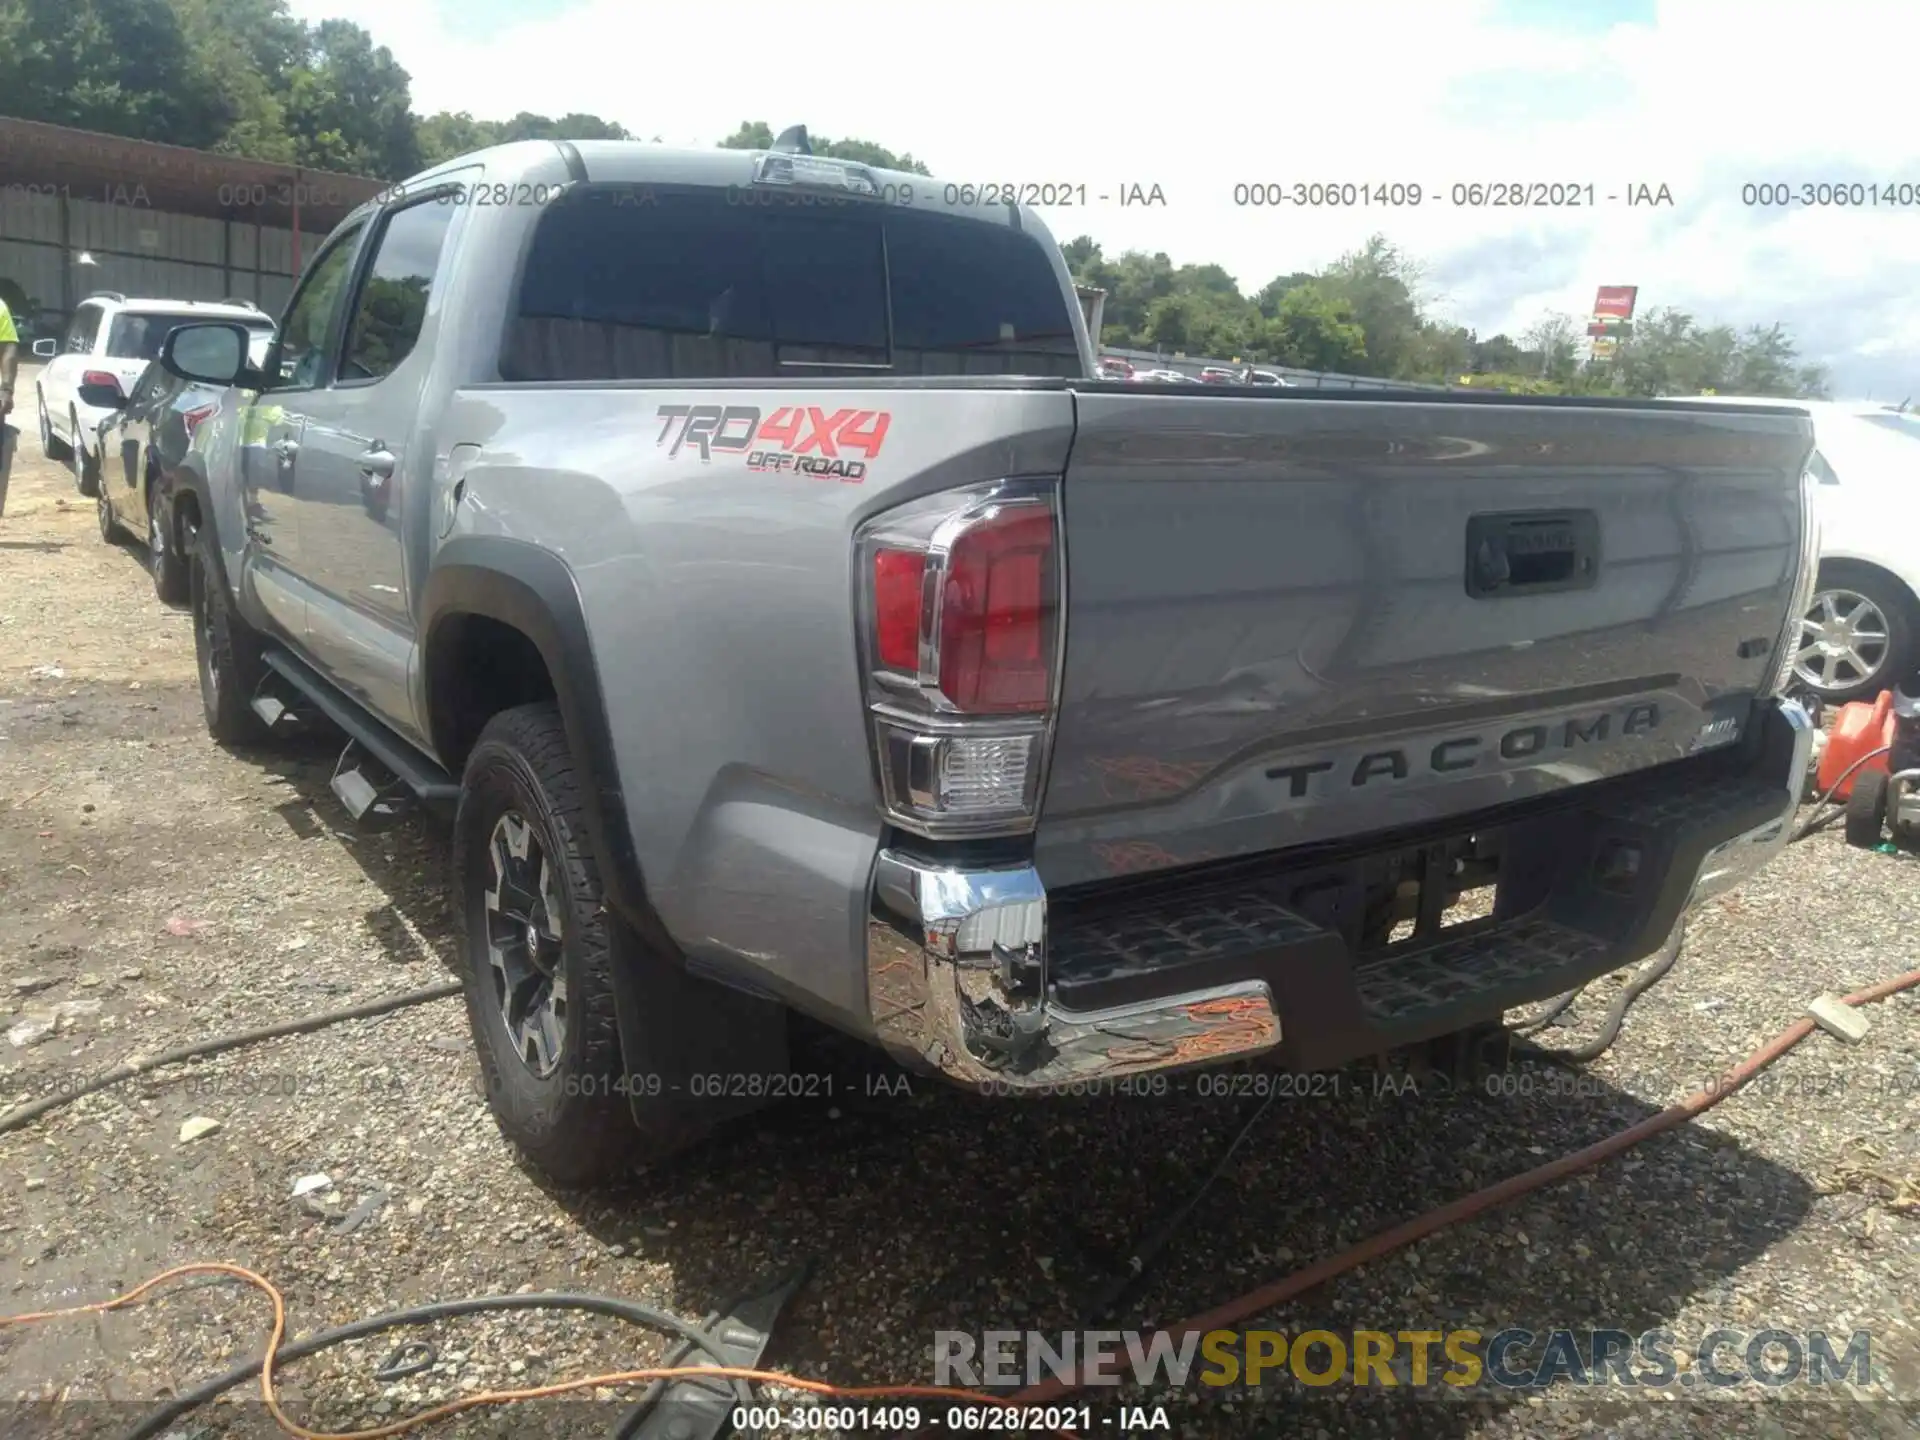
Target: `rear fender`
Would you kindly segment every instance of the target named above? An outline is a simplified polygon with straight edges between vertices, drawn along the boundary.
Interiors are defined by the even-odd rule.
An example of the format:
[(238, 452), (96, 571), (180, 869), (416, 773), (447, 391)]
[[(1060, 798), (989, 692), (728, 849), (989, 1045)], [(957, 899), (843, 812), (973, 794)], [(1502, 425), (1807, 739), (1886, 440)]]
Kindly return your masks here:
[[(577, 585), (565, 562), (544, 548), (497, 536), (456, 536), (439, 549), (422, 597), (419, 629), (424, 663), (447, 622), (461, 616), (481, 616), (517, 629), (539, 650), (553, 687), (574, 762), (582, 773), (581, 799), (606, 902), (640, 943), (619, 945), (620, 962), (613, 969), (622, 1046), (630, 1075), (670, 1077), (693, 1073), (778, 1074), (786, 1067), (785, 1011), (781, 1004), (690, 976), (682, 952), (648, 898), (614, 754), (613, 735)], [(436, 704), (430, 665), (422, 663), (418, 671), (422, 709), (441, 764), (456, 771), (465, 758), (452, 752), (446, 698)], [(644, 1097), (644, 1083), (630, 1091), (635, 1105)]]

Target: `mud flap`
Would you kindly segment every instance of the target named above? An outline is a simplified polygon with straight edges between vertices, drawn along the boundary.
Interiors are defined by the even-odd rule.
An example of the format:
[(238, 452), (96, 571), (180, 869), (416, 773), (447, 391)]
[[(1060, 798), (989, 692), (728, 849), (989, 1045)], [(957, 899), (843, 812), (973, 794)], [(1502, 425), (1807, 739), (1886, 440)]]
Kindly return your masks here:
[(776, 1001), (749, 995), (692, 975), (677, 955), (665, 955), (611, 915), (618, 953), (612, 972), (627, 1091), (636, 1124), (653, 1136), (688, 1130), (687, 1141), (719, 1123), (763, 1108), (778, 1086), (773, 1077), (786, 1075), (788, 1064), (786, 1007)]

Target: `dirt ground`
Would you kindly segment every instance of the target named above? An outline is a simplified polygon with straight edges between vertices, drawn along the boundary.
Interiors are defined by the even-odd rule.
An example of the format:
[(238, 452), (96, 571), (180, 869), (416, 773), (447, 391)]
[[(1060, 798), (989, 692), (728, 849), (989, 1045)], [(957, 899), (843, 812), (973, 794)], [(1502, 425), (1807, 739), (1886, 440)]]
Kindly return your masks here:
[[(767, 1276), (804, 1263), (811, 1275), (780, 1319), (766, 1365), (842, 1383), (928, 1382), (934, 1331), (1075, 1328), (1090, 1296), (1216, 1161), (1251, 1111), (1246, 1097), (1009, 1104), (891, 1082), (769, 1110), (661, 1172), (592, 1196), (555, 1191), (517, 1164), (488, 1115), (457, 998), (140, 1077), (0, 1136), (0, 1310), (13, 1315), (104, 1298), (176, 1263), (225, 1259), (265, 1273), (287, 1293), (290, 1333), (308, 1333), (400, 1306), (527, 1289), (607, 1292), (697, 1319)], [(444, 981), (449, 951), (444, 835), (429, 820), (357, 837), (326, 790), (333, 753), (324, 742), (230, 755), (204, 733), (187, 618), (155, 601), (137, 544), (104, 544), (67, 470), (39, 458), (25, 376), (24, 439), (0, 533), (0, 1012), (0, 1110), (167, 1047)], [(1116, 1431), (1122, 1402), (1162, 1406), (1179, 1435), (1904, 1435), (1920, 1433), (1920, 997), (1877, 1005), (1857, 1047), (1816, 1034), (1751, 1090), (1619, 1159), (1321, 1286), (1258, 1323), (1284, 1332), (1592, 1327), (1673, 1331), (1679, 1375), (1660, 1390), (1309, 1387), (1296, 1381), (1099, 1396), (1087, 1434)], [(1578, 1078), (1531, 1070), (1498, 1086), (1386, 1088), (1360, 1072), (1270, 1107), (1116, 1322), (1165, 1322), (1201, 1311), (1453, 1197), (1596, 1140), (1665, 1106), (1794, 1020), (1818, 992), (1853, 990), (1915, 964), (1920, 868), (1912, 858), (1852, 852), (1829, 830), (1697, 919), (1677, 973), (1635, 1010), (1621, 1043)], [(270, 1315), (244, 1287), (202, 1283), (111, 1315), (0, 1329), (0, 1434), (118, 1433), (153, 1404), (258, 1353)], [(666, 1342), (610, 1319), (545, 1312), (446, 1321), (417, 1332), (435, 1346), (430, 1369), (396, 1381), (373, 1377), (403, 1334), (382, 1334), (285, 1367), (280, 1390), (311, 1426), (366, 1428), (458, 1395), (648, 1364)], [(1873, 1332), (1870, 1385), (1701, 1387), (1694, 1352), (1711, 1330)], [(612, 1434), (630, 1388), (537, 1411), (481, 1411), (422, 1434)], [(209, 1408), (174, 1425), (178, 1437), (259, 1423), (251, 1405)], [(1547, 1039), (1564, 1045), (1591, 1034), (1614, 987), (1603, 983)]]

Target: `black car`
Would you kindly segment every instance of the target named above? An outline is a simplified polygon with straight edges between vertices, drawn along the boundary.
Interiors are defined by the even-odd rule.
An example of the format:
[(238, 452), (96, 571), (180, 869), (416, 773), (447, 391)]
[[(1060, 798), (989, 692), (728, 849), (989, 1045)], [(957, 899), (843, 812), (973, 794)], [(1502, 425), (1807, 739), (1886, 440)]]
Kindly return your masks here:
[[(114, 412), (98, 425), (102, 475), (96, 498), (101, 538), (111, 541), (122, 528), (145, 540), (156, 592), (163, 603), (185, 605), (194, 528), (190, 516), (175, 516), (172, 505), (175, 474), (201, 422), (216, 412), (224, 392), (174, 377), (157, 360), (150, 363), (124, 399), (105, 386), (93, 395), (83, 385), (81, 399), (89, 404), (114, 407)], [(262, 362), (273, 335), (263, 331), (254, 342), (252, 358), (256, 365)]]

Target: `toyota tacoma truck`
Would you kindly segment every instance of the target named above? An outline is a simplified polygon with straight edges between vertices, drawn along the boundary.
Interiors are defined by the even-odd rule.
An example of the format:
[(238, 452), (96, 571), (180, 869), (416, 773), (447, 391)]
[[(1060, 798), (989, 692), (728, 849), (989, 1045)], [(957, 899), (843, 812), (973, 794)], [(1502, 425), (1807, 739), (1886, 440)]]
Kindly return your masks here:
[(1782, 688), (1812, 572), (1808, 418), (1792, 408), (1187, 384), (1149, 389), (1102, 379), (1064, 258), (1037, 215), (913, 176), (815, 156), (793, 131), (770, 151), (681, 151), (629, 142), (519, 142), (453, 160), (368, 202), (315, 252), (258, 368), (243, 323), (183, 325), (165, 343), (166, 366), (221, 393), (179, 469), (171, 543), (194, 546), (189, 588), (206, 722), (229, 745), (324, 720), (350, 736), (331, 788), (364, 824), (421, 804), (451, 812), (460, 969), (491, 1105), (506, 1136), (557, 1180), (584, 1184), (665, 1155), (782, 1089), (796, 1012), (870, 1042), (916, 1070), (988, 1093), (1040, 1095), (1241, 1060), (1312, 1071), (1458, 1034), (1661, 950), (1695, 906), (1783, 847), (1810, 748), (1808, 719)]

